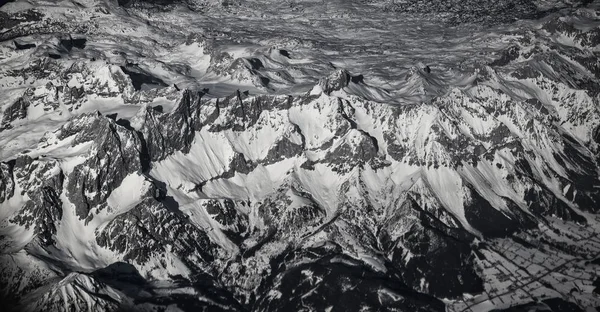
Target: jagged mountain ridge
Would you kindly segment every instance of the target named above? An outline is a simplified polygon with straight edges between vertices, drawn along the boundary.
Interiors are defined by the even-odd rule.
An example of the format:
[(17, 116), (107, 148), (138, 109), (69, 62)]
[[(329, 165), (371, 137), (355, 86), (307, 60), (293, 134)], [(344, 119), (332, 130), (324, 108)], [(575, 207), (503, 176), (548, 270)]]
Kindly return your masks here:
[[(279, 310), (358, 310), (362, 308), (414, 311), (460, 310), (480, 303), (481, 295), (493, 300), (494, 284), (484, 262), (500, 255), (509, 264), (508, 250), (535, 250), (529, 241), (545, 247), (534, 252), (575, 263), (590, 284), (597, 265), (574, 260), (594, 260), (597, 250), (577, 244), (574, 237), (595, 236), (597, 191), (598, 63), (594, 61), (597, 28), (578, 29), (559, 17), (544, 24), (539, 31), (573, 37), (572, 46), (540, 40), (526, 31), (516, 47), (508, 47), (496, 60), (461, 73), (462, 81), (451, 85), (427, 66), (413, 66), (404, 79), (402, 105), (386, 105), (387, 91), (377, 87), (366, 77), (338, 69), (306, 91), (291, 96), (238, 92), (223, 98), (207, 90), (185, 90), (157, 82), (153, 72), (134, 64), (115, 65), (47, 58), (33, 76), (45, 71), (57, 76), (27, 91), (3, 111), (3, 132), (11, 135), (35, 120), (29, 107), (41, 107), (50, 114), (73, 113), (22, 154), (8, 154), (0, 166), (3, 226), (3, 294), (18, 301), (17, 309), (44, 310), (93, 308), (111, 310), (118, 308), (146, 310), (176, 304), (180, 309)], [(564, 291), (547, 281), (533, 288), (538, 279), (533, 274), (528, 296), (512, 301), (522, 305), (536, 298), (571, 296), (582, 309), (598, 304), (592, 290), (578, 284), (576, 292)], [(264, 87), (263, 61), (242, 57), (229, 64), (249, 75), (258, 90)], [(98, 104), (117, 101), (128, 110), (113, 110)], [(210, 56), (211, 67), (217, 69), (221, 56)], [(496, 246), (512, 242), (517, 246), (498, 251)], [(70, 83), (81, 79), (74, 92)], [(88, 112), (98, 107), (105, 113)], [(91, 97), (107, 99), (92, 103)], [(275, 50), (275, 58), (286, 54)]]

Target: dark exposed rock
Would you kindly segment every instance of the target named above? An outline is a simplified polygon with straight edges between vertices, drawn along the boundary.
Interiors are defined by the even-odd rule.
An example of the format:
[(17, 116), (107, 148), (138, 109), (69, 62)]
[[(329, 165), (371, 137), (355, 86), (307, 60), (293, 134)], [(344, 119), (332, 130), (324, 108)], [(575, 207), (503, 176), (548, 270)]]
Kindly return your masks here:
[[(19, 37), (17, 28), (18, 29), (21, 24), (25, 24), (41, 20), (44, 15), (36, 10), (31, 9), (27, 10), (21, 11), (12, 14), (4, 12), (0, 12), (0, 29), (5, 29), (9, 31), (0, 32), (0, 41), (3, 41)], [(10, 30), (13, 30), (17, 33), (11, 33)]]
[(4, 29), (0, 33), (0, 41), (7, 41), (34, 34), (78, 33), (85, 33), (91, 23), (67, 23), (53, 19), (46, 19), (47, 15), (36, 7), (22, 10), (12, 13), (1, 12), (0, 17), (0, 29)]
[[(175, 148), (171, 145), (175, 145), (178, 147), (179, 140), (184, 139), (191, 143), (190, 139), (186, 139), (189, 134), (182, 131), (181, 135), (176, 137), (172, 140), (165, 137), (169, 133), (167, 129), (162, 129), (167, 125), (161, 122), (161, 113), (149, 107), (134, 117), (134, 121), (143, 123), (139, 131), (140, 139), (143, 138), (147, 155), (150, 160), (161, 160), (173, 152)], [(182, 145), (180, 149), (184, 149)]]
[[(454, 166), (462, 164), (470, 164), (475, 165), (483, 156), (484, 158), (487, 151), (480, 141), (464, 136), (458, 136), (451, 139), (441, 128), (436, 125), (432, 125), (432, 131), (438, 135), (436, 141), (438, 143), (445, 148), (445, 152), (451, 157), (449, 165)], [(497, 144), (503, 141), (510, 132), (505, 126), (501, 125), (486, 137), (475, 136), (475, 138), (484, 141), (490, 141)], [(437, 167), (434, 162), (434, 167)], [(427, 165), (431, 165), (429, 162)]]
[(120, 66), (121, 70), (127, 75), (128, 75), (135, 90), (139, 91), (145, 88), (164, 87), (169, 86), (159, 78), (153, 76), (140, 68), (136, 65), (130, 65), (128, 66)]
[(22, 50), (34, 48), (37, 46), (33, 43), (20, 43), (16, 40), (13, 41), (13, 42), (17, 50)]
[(600, 43), (600, 30), (597, 28), (593, 28), (588, 31), (580, 33), (576, 37), (584, 46), (593, 47), (598, 46)]
[(516, 231), (522, 229), (520, 222), (515, 216), (510, 216), (497, 210), (484, 198), (471, 187), (469, 187), (471, 201), (465, 205), (465, 216), (467, 221), (476, 229), (482, 233), (485, 237), (505, 237), (510, 235)]
[(243, 174), (247, 174), (255, 169), (257, 165), (252, 162), (247, 160), (244, 155), (240, 153), (236, 153), (229, 165), (230, 170), (222, 175), (226, 178), (233, 177), (237, 171), (238, 172)]
[(4, 5), (5, 4), (12, 2), (14, 2), (14, 0), (8, 0), (4, 1), (1, 5), (0, 3), (0, 7)]
[(327, 77), (319, 80), (318, 84), (321, 88), (325, 94), (329, 95), (331, 92), (340, 90), (348, 85), (351, 80), (351, 75), (345, 70), (336, 70)]
[(183, 261), (201, 261), (195, 266), (203, 266), (202, 262), (210, 262), (213, 258), (214, 247), (205, 233), (192, 224), (187, 217), (176, 207), (168, 207), (162, 202), (155, 199), (152, 195), (154, 191), (150, 189), (145, 198), (129, 211), (118, 216), (107, 224), (105, 228), (96, 235), (99, 245), (123, 254), (126, 260), (130, 260), (140, 264), (148, 261), (151, 257), (158, 256), (168, 248), (173, 253)]
[(568, 20), (563, 19), (559, 18), (555, 18), (547, 22), (543, 25), (543, 29), (551, 33), (559, 35), (563, 35), (571, 37), (577, 42), (586, 47), (596, 47), (600, 42), (600, 30), (596, 27), (592, 27), (588, 29), (581, 29), (577, 28)]
[(268, 153), (266, 157), (263, 161), (264, 164), (270, 164), (302, 154), (304, 150), (304, 146), (301, 144), (297, 144), (292, 142), (287, 138), (284, 137), (280, 140), (272, 147), (270, 148)]
[(68, 176), (67, 196), (76, 208), (77, 215), (82, 219), (87, 217), (90, 209), (106, 201), (111, 192), (116, 188), (127, 175), (141, 169), (141, 161), (139, 157), (142, 148), (140, 140), (136, 133), (119, 125), (112, 119), (94, 114), (86, 114), (64, 126), (58, 134), (59, 138), (76, 134), (72, 144), (76, 144), (93, 141), (93, 151), (84, 163), (77, 165)]
[(14, 161), (10, 161), (8, 162), (0, 162), (0, 203), (2, 203), (6, 200), (10, 199), (14, 193), (15, 185), (13, 177), (13, 171)]
[(542, 215), (549, 216), (553, 215), (564, 220), (571, 220), (580, 223), (586, 223), (586, 219), (572, 209), (564, 202), (558, 198), (548, 190), (543, 189), (539, 186), (535, 186), (525, 193), (525, 199), (530, 210), (535, 213)]
[[(303, 309), (321, 311), (330, 308), (334, 311), (358, 311), (380, 309), (391, 311), (444, 311), (444, 304), (432, 297), (417, 293), (409, 289), (395, 276), (388, 276), (373, 272), (363, 265), (346, 256), (329, 254), (315, 260), (305, 260), (297, 264), (291, 263), (292, 259), (302, 259), (302, 255), (293, 253), (286, 255), (285, 265), (275, 266), (274, 279), (269, 288), (261, 292), (252, 308), (253, 311), (295, 311)], [(277, 291), (281, 296), (269, 297), (269, 291)], [(394, 299), (379, 295), (384, 292), (393, 294)], [(311, 278), (317, 275), (318, 279)], [(282, 263), (281, 259), (277, 263)]]
[(313, 202), (313, 203), (292, 209), (289, 209), (283, 212), (285, 214), (281, 221), (281, 227), (286, 229), (295, 230), (302, 229), (303, 227), (319, 225), (325, 220), (326, 214), (324, 210), (320, 206)]
[(42, 243), (46, 245), (50, 245), (54, 243), (53, 235), (56, 233), (56, 223), (62, 219), (62, 203), (59, 197), (62, 192), (64, 176), (57, 161), (41, 161), (35, 160), (28, 156), (21, 156), (14, 162), (14, 167), (16, 182), (20, 184), (21, 188), (26, 190), (29, 199), (15, 217), (10, 221), (24, 226), (27, 228), (33, 227), (35, 232)]
[(532, 78), (530, 79), (536, 78), (542, 76), (542, 73), (541, 73), (533, 67), (531, 65), (527, 64), (528, 65), (523, 65), (521, 66), (511, 73), (511, 77), (512, 76), (518, 79), (525, 79)]
[(15, 159), (13, 169), (16, 182), (27, 192), (35, 192), (38, 188), (48, 187), (59, 190), (62, 188), (63, 179), (59, 164), (57, 161), (53, 160), (48, 161), (35, 159), (27, 155), (22, 155)]
[(283, 56), (289, 58), (290, 58), (290, 56), (289, 51), (281, 49), (280, 51), (279, 49), (279, 53)]
[(203, 125), (210, 122), (216, 118), (219, 113), (219, 109), (209, 101), (203, 100), (203, 93), (186, 90), (183, 94), (181, 99), (171, 113), (166, 114), (149, 107), (134, 118), (134, 122), (142, 125), (139, 131), (141, 136), (143, 136), (149, 157), (154, 161), (161, 160), (176, 151), (188, 152), (195, 135), (195, 132), (200, 130)]
[(55, 189), (48, 187), (44, 187), (43, 189), (35, 193), (33, 198), (26, 203), (18, 215), (10, 221), (24, 226), (27, 228), (33, 226), (39, 240), (45, 245), (50, 245), (54, 244), (54, 239), (53, 235), (56, 234), (56, 230), (57, 223), (61, 220), (63, 211), (62, 208), (62, 202), (59, 198), (59, 194), (56, 193)]
[(86, 44), (87, 40), (87, 39), (80, 37), (73, 38), (70, 34), (68, 38), (60, 39), (60, 47), (65, 50), (68, 54), (73, 48), (84, 49)]
[(2, 121), (0, 125), (0, 131), (12, 128), (11, 123), (17, 120), (27, 118), (27, 112), (29, 105), (30, 107), (30, 102), (25, 98), (21, 97), (11, 105), (3, 112)]
[(99, 269), (89, 274), (97, 279), (116, 286), (116, 282), (122, 282), (139, 286), (146, 286), (147, 282), (140, 274), (136, 268), (132, 265), (128, 263), (122, 262), (115, 262), (104, 268)]
[(502, 56), (498, 59), (493, 61), (490, 65), (491, 66), (504, 66), (515, 60), (519, 57), (520, 53), (520, 50), (518, 46), (511, 46), (502, 52)]
[(407, 155), (408, 149), (403, 146), (397, 142), (395, 135), (388, 132), (384, 132), (384, 138), (388, 146), (388, 155), (397, 161), (402, 161), (405, 156)]
[(264, 67), (264, 66), (260, 60), (256, 58), (245, 59), (250, 64), (250, 68), (254, 70), (258, 70)]
[(309, 193), (299, 191), (292, 185), (290, 192), (296, 196), (303, 199), (304, 203), (298, 207), (290, 208), (289, 205), (293, 202), (286, 193), (279, 193), (275, 196), (268, 198), (263, 201), (258, 209), (261, 216), (270, 230), (274, 231), (279, 231), (284, 236), (288, 234), (297, 232), (310, 227), (321, 225), (326, 216), (324, 209), (317, 204)]
[(548, 299), (541, 301), (545, 304), (553, 311), (558, 312), (558, 311), (565, 312), (584, 312), (584, 310), (574, 303), (563, 300), (565, 299), (559, 298), (550, 298), (552, 299)]
[[(135, 303), (142, 304), (154, 304), (160, 306), (176, 307), (184, 311), (246, 311), (240, 303), (230, 296), (227, 290), (219, 288), (219, 285), (204, 283), (198, 286), (194, 285), (194, 290), (198, 293), (194, 294), (177, 293), (168, 295), (159, 294), (152, 296), (145, 296), (138, 299)], [(135, 307), (127, 307), (131, 309), (135, 309)]]
[(334, 167), (336, 171), (347, 172), (360, 165), (368, 163), (377, 156), (378, 149), (376, 140), (364, 132), (358, 131), (356, 136), (347, 138), (344, 142), (328, 153), (324, 161), (325, 162), (330, 164)]
[[(430, 189), (421, 189), (417, 186), (407, 192), (407, 197), (413, 202), (411, 206), (415, 211), (423, 211), (426, 216), (430, 216), (442, 223), (446, 227), (440, 226), (435, 226), (439, 230), (445, 232), (452, 229), (458, 229), (462, 228), (459, 221), (452, 213), (448, 212), (438, 200), (430, 200), (436, 197)], [(461, 238), (458, 233), (452, 233), (448, 232), (446, 235), (457, 237), (461, 240), (470, 240), (466, 237)]]
[(526, 99), (526, 103), (532, 106), (541, 113), (546, 115), (549, 114), (549, 111), (547, 107), (537, 99), (536, 98), (532, 98), (527, 100)]
[(73, 46), (71, 38), (67, 38), (69, 39), (61, 39), (60, 42), (60, 47), (67, 53), (68, 53), (72, 50)]
[(207, 213), (225, 229), (230, 232), (242, 236), (247, 229), (247, 216), (241, 213), (236, 209), (236, 205), (244, 203), (237, 203), (230, 199), (219, 200), (211, 199), (204, 204)]
[(290, 107), (291, 103), (290, 97), (278, 96), (262, 96), (262, 95), (250, 97), (246, 94), (242, 93), (238, 90), (236, 93), (217, 103), (219, 110), (219, 114), (227, 116), (225, 123), (215, 124), (210, 124), (209, 131), (214, 132), (218, 132), (229, 129), (236, 131), (243, 131), (251, 127), (255, 126), (263, 111), (268, 111), (276, 109), (286, 109)]
[(71, 43), (73, 47), (81, 49), (85, 48), (85, 47), (87, 40), (86, 38), (71, 38)]
[[(460, 297), (464, 293), (480, 293), (483, 289), (483, 282), (474, 269), (473, 251), (471, 246), (474, 237), (463, 229), (448, 227), (431, 214), (425, 211), (413, 200), (409, 199), (403, 203), (396, 214), (387, 221), (379, 235), (391, 256), (392, 264), (401, 274), (404, 281), (415, 289), (433, 295), (447, 298)], [(406, 226), (404, 220), (417, 219), (403, 235), (392, 240), (391, 234), (397, 231), (396, 227)], [(411, 254), (408, 263), (404, 261), (407, 252)], [(420, 279), (424, 279), (425, 283)]]
[[(595, 212), (599, 212), (598, 203), (600, 200), (600, 181), (598, 177), (597, 166), (596, 162), (592, 154), (576, 140), (570, 136), (565, 134), (563, 137), (563, 146), (564, 150), (562, 155), (555, 155), (555, 159), (563, 163), (563, 166), (568, 173), (572, 180), (572, 184), (569, 190), (568, 198), (579, 206), (579, 208), (586, 211)], [(570, 165), (564, 165), (565, 162)]]

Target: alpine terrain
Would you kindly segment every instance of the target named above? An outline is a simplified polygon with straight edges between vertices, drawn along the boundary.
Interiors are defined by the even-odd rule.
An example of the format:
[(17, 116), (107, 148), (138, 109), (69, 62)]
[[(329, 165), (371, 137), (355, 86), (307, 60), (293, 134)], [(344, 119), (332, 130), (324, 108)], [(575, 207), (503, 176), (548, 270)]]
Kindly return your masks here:
[(0, 6), (0, 311), (449, 311), (600, 311), (600, 1), (562, 0), (15, 0)]

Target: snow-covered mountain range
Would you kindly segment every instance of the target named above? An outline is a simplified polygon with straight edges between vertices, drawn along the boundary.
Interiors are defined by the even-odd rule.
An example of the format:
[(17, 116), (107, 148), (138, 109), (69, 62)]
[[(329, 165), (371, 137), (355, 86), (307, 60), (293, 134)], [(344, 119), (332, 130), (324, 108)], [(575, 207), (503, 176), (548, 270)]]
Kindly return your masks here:
[(315, 1), (17, 0), (0, 8), (0, 297), (10, 311), (587, 311), (600, 307), (600, 177), (600, 3), (592, 1)]

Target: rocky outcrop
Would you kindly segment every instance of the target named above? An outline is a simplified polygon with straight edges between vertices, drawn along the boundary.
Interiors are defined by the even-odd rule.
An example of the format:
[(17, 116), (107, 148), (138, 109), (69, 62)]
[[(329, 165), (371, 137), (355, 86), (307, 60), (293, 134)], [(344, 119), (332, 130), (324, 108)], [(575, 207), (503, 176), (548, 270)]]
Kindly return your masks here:
[(4, 162), (0, 163), (0, 204), (12, 197), (14, 193), (15, 185), (13, 175), (13, 171), (14, 161), (9, 162)]
[(206, 122), (218, 116), (218, 108), (211, 102), (203, 99), (203, 93), (187, 90), (183, 92), (180, 100), (171, 113), (162, 113), (154, 108), (148, 107), (141, 111), (132, 119), (131, 124), (135, 126), (143, 139), (147, 154), (150, 160), (154, 161), (161, 160), (176, 151), (188, 152), (196, 131), (199, 131)]
[(213, 271), (209, 266), (215, 254), (215, 247), (204, 232), (189, 221), (188, 217), (174, 206), (170, 206), (164, 199), (156, 189), (150, 189), (147, 194), (144, 194), (142, 200), (128, 211), (118, 216), (108, 223), (97, 235), (97, 240), (100, 246), (106, 247), (123, 255), (125, 261), (133, 261), (141, 265), (148, 262), (152, 257), (159, 257), (168, 251), (174, 254), (189, 265), (190, 269), (202, 271), (207, 270)]
[(27, 118), (27, 110), (30, 104), (28, 100), (21, 98), (19, 98), (16, 102), (9, 106), (3, 113), (2, 118), (2, 122), (0, 126), (0, 131), (2, 130), (9, 129), (13, 127), (11, 123), (17, 120)]
[[(252, 310), (257, 311), (267, 311), (298, 310), (304, 308), (311, 310), (325, 310), (333, 307), (346, 311), (357, 311), (382, 308), (392, 311), (396, 310), (425, 311), (444, 311), (444, 304), (432, 297), (417, 293), (408, 288), (392, 274), (387, 275), (374, 272), (360, 263), (342, 254), (336, 254), (332, 247), (326, 247), (319, 249), (309, 249), (305, 251), (292, 251), (279, 259), (273, 261), (274, 273), (266, 285), (273, 285), (268, 288), (261, 289), (261, 295)], [(285, 267), (276, 265), (282, 262), (286, 263)], [(329, 298), (338, 298), (332, 302)]]
[(112, 191), (118, 186), (128, 174), (141, 170), (140, 154), (142, 147), (139, 137), (132, 131), (118, 124), (112, 119), (96, 114), (87, 114), (68, 123), (58, 132), (57, 137), (63, 139), (74, 135), (72, 144), (76, 145), (92, 141), (92, 148), (84, 162), (75, 166), (72, 172), (67, 177), (66, 195), (76, 208), (77, 215), (83, 220), (87, 217), (91, 209), (105, 202)]
[(340, 69), (335, 71), (325, 78), (319, 79), (318, 86), (322, 89), (325, 94), (329, 95), (331, 92), (340, 90), (345, 87), (349, 84), (351, 80), (351, 76), (348, 71)]
[(401, 273), (404, 281), (415, 289), (435, 296), (448, 298), (459, 297), (464, 293), (477, 293), (483, 291), (483, 282), (474, 269), (473, 246), (474, 237), (463, 229), (448, 227), (437, 218), (424, 210), (413, 199), (407, 199), (394, 215), (385, 222), (379, 235), (385, 252), (389, 253), (393, 267)]
[(28, 156), (21, 156), (14, 161), (14, 172), (16, 181), (26, 193), (29, 200), (27, 201), (19, 212), (11, 221), (27, 228), (33, 228), (34, 232), (42, 244), (47, 245), (53, 245), (57, 226), (61, 219), (63, 213), (62, 202), (59, 197), (62, 193), (63, 187), (64, 175), (57, 161), (42, 161), (33, 159)]
[(79, 311), (87, 309), (92, 309), (95, 311), (115, 311), (119, 306), (120, 296), (114, 289), (86, 274), (75, 273), (71, 273), (47, 290), (35, 301), (26, 302), (25, 305), (20, 307), (24, 311)]

